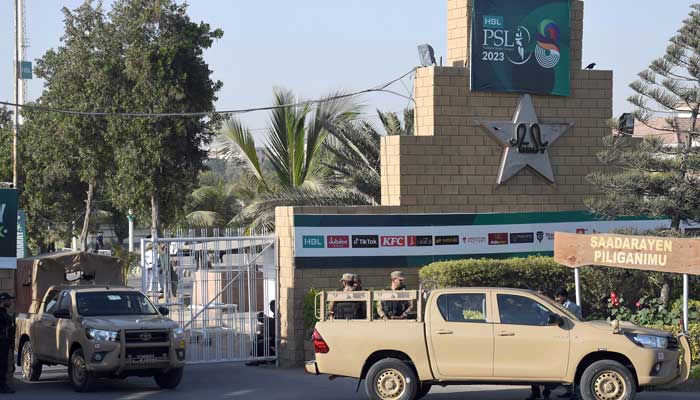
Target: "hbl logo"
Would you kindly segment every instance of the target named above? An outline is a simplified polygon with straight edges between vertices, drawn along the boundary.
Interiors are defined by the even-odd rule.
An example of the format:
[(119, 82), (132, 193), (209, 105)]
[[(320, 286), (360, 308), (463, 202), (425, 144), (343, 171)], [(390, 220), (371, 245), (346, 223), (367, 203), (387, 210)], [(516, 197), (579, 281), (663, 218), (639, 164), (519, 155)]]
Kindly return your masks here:
[(324, 236), (317, 236), (313, 235), (315, 236), (303, 236), (303, 248), (323, 248), (325, 247), (324, 240)]

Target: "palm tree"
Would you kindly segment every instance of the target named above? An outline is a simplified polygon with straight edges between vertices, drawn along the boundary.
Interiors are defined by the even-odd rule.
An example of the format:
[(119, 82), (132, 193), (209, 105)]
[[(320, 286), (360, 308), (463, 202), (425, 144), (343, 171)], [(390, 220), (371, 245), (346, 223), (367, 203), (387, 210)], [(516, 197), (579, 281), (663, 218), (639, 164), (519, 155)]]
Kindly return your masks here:
[(332, 172), (324, 161), (327, 156), (323, 143), (328, 135), (326, 127), (352, 118), (357, 114), (355, 105), (340, 94), (332, 95), (314, 107), (297, 99), (290, 90), (274, 89), (275, 98), (263, 153), (270, 166), (269, 170), (263, 168), (252, 133), (237, 118), (226, 120), (226, 128), (213, 145), (213, 154), (238, 163), (244, 172), (243, 181), (256, 195), (233, 220), (231, 224), (245, 226), (248, 232), (274, 231), (274, 210), (276, 206), (345, 205), (371, 204), (372, 199), (362, 194), (337, 185)]
[(226, 226), (240, 211), (242, 207), (245, 195), (245, 191), (234, 183), (225, 182), (223, 178), (209, 171), (202, 173), (199, 178), (200, 186), (192, 192), (186, 210), (192, 210), (184, 216), (188, 226), (199, 228), (212, 228)]
[[(333, 157), (330, 161), (325, 164), (333, 173), (337, 183), (350, 187), (372, 199), (374, 204), (380, 204), (381, 198), (380, 151), (382, 134), (370, 123), (366, 121), (348, 121), (344, 120), (331, 123), (325, 126), (331, 135), (325, 142), (324, 146)], [(387, 135), (413, 135), (414, 110), (408, 108), (403, 111), (403, 124), (395, 113), (377, 111), (378, 116)]]

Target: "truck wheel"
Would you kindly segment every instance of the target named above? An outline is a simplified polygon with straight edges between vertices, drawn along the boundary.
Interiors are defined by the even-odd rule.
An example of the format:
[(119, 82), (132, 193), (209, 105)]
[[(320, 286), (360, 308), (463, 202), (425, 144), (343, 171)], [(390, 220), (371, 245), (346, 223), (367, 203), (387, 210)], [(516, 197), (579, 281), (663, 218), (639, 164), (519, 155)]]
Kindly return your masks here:
[(82, 349), (77, 349), (71, 354), (70, 361), (68, 368), (68, 371), (71, 383), (75, 391), (80, 392), (88, 392), (96, 379), (94, 377), (87, 367), (87, 363)]
[(594, 363), (587, 367), (582, 376), (580, 384), (580, 389), (583, 400), (630, 400), (634, 399), (636, 392), (636, 382), (632, 373), (627, 367), (615, 361), (609, 360), (602, 360)]
[(35, 359), (33, 352), (33, 348), (31, 342), (27, 340), (23, 345), (21, 351), (21, 358), (22, 376), (25, 381), (30, 381), (30, 382), (39, 380), (42, 372), (42, 364)]
[(424, 397), (428, 394), (432, 387), (432, 385), (427, 383), (421, 383), (420, 386), (418, 393), (414, 400), (416, 400), (420, 399)]
[(172, 389), (176, 388), (179, 384), (182, 378), (183, 374), (183, 368), (176, 368), (159, 374), (154, 376), (155, 381), (161, 389)]
[(413, 400), (419, 391), (419, 383), (416, 375), (412, 368), (404, 362), (398, 359), (388, 358), (377, 362), (369, 369), (365, 383), (365, 387), (368, 398), (372, 400)]

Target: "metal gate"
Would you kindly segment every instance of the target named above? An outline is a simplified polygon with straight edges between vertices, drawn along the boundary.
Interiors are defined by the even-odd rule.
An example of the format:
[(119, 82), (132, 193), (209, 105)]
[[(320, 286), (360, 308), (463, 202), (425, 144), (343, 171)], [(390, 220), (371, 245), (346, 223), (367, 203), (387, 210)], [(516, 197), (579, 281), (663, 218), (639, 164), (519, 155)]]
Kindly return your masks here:
[(141, 288), (152, 299), (155, 304), (169, 309), (169, 317), (180, 324), (188, 337), (187, 354), (187, 363), (203, 363), (233, 361), (276, 361), (278, 323), (276, 301), (278, 297), (277, 268), (274, 236), (197, 236), (190, 230), (185, 236), (180, 232), (172, 237), (141, 240)]

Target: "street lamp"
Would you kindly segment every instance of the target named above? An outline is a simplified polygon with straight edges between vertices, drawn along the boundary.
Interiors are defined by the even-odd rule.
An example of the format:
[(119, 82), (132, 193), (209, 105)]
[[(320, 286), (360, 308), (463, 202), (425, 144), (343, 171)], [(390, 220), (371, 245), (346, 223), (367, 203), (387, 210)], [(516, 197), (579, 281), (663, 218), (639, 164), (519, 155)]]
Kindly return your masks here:
[(134, 250), (134, 239), (133, 235), (134, 221), (135, 217), (131, 208), (128, 211), (128, 237), (129, 235), (128, 242), (128, 250), (131, 254)]

